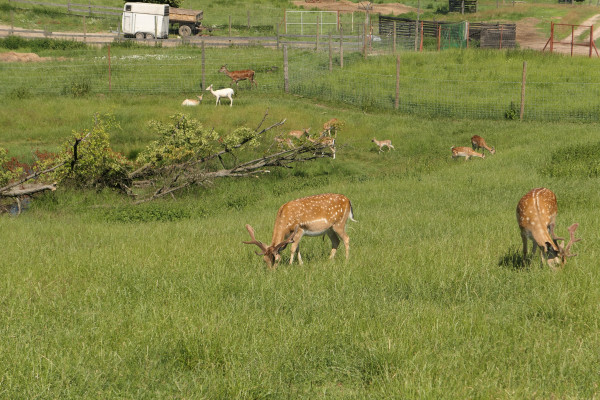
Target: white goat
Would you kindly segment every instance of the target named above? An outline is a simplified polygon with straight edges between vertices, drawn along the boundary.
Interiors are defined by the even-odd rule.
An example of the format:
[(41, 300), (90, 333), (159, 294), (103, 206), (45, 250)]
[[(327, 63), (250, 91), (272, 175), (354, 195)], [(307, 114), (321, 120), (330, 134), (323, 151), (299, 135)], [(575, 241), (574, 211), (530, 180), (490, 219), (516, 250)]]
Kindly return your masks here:
[(213, 90), (212, 83), (206, 90), (211, 92), (216, 98), (216, 105), (220, 105), (220, 98), (225, 97), (229, 98), (230, 102), (230, 107), (232, 106), (233, 102), (232, 97), (234, 94), (234, 90), (230, 88), (226, 88), (217, 90)]
[(185, 99), (182, 103), (181, 105), (184, 106), (198, 106), (199, 104), (202, 100), (202, 95), (196, 97), (198, 98), (197, 100), (193, 99)]

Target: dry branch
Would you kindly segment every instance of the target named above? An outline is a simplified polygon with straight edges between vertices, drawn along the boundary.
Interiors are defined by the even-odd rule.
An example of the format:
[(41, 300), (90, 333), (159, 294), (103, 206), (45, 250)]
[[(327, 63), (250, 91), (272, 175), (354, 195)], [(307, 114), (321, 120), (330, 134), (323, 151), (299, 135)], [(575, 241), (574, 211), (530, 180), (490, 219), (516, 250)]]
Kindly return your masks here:
[[(205, 185), (218, 178), (233, 177), (244, 177), (253, 176), (271, 172), (266, 168), (273, 167), (286, 167), (290, 168), (290, 164), (304, 162), (320, 158), (332, 157), (329, 147), (320, 143), (314, 143), (308, 142), (296, 148), (264, 156), (260, 158), (245, 162), (228, 169), (224, 168), (216, 171), (206, 171), (198, 161), (190, 162), (177, 165), (177, 172), (171, 179), (167, 178), (165, 183), (152, 194), (144, 198), (138, 200), (133, 204), (140, 204), (160, 198), (173, 193), (187, 187), (194, 185)], [(208, 157), (204, 159), (212, 159), (215, 157)], [(147, 179), (143, 182), (147, 184)]]
[(0, 188), (0, 197), (12, 197), (23, 196), (32, 194), (36, 193), (40, 191), (49, 190), (56, 190), (56, 183), (46, 186), (53, 186), (55, 189), (46, 189), (35, 191), (31, 193), (25, 193), (18, 195), (14, 195), (15, 191), (13, 189), (20, 186), (26, 186), (28, 185), (23, 185), (24, 183), (37, 178), (41, 176), (45, 175), (63, 166), (68, 163), (70, 163), (72, 169), (78, 160), (77, 155), (77, 148), (80, 143), (86, 140), (89, 136), (91, 132), (90, 131), (87, 135), (80, 139), (76, 139), (73, 146), (74, 152), (73, 158), (70, 160), (61, 162), (45, 170), (41, 171), (37, 171), (29, 175), (22, 179)]

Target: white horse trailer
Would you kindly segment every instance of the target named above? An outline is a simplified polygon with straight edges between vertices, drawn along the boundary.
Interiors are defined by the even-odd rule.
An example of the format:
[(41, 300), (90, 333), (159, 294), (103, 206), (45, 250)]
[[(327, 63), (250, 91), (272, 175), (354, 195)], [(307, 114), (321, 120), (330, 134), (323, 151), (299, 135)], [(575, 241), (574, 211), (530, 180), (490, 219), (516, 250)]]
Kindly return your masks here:
[(124, 9), (122, 17), (122, 30), (125, 37), (133, 37), (140, 39), (168, 38), (169, 22), (169, 5), (163, 4), (139, 3), (128, 3), (124, 4)]

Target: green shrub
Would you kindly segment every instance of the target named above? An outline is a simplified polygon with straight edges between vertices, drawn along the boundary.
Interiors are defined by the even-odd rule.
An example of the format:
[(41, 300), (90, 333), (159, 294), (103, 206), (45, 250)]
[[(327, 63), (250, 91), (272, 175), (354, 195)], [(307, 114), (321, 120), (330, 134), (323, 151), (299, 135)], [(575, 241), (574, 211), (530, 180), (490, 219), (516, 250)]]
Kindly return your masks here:
[(5, 48), (10, 50), (25, 49), (30, 49), (35, 52), (46, 50), (63, 50), (82, 49), (86, 49), (87, 45), (84, 43), (71, 40), (60, 40), (45, 38), (26, 39), (18, 36), (11, 35), (3, 39), (0, 39), (0, 48)]
[[(110, 148), (108, 132), (112, 129), (119, 129), (120, 127), (115, 121), (112, 115), (95, 115), (93, 128), (78, 132), (74, 131), (70, 138), (62, 145), (63, 150), (59, 154), (40, 163), (38, 167), (44, 169), (64, 162), (65, 164), (44, 177), (50, 181), (70, 184), (77, 187), (99, 188), (106, 187), (119, 187), (123, 183), (127, 182), (127, 174), (130, 164), (120, 153), (115, 152)], [(75, 141), (79, 141), (77, 148), (77, 161), (73, 164), (74, 152), (74, 145)]]
[(33, 94), (30, 88), (21, 87), (13, 89), (10, 93), (10, 98), (21, 99), (25, 99), (30, 98), (34, 95)]
[(75, 98), (88, 96), (92, 90), (92, 86), (89, 78), (82, 77), (84, 78), (75, 78), (70, 82), (64, 85), (61, 94), (65, 96), (71, 96)]
[(560, 148), (554, 151), (551, 156), (549, 161), (545, 166), (541, 168), (540, 173), (552, 177), (568, 178), (570, 177), (581, 178), (598, 178), (600, 175), (600, 159), (597, 154), (600, 154), (600, 142), (593, 144), (577, 145)]
[(102, 212), (101, 215), (102, 219), (112, 222), (132, 223), (145, 222), (166, 222), (192, 218), (192, 212), (181, 208), (174, 208), (172, 204), (152, 203), (152, 204), (133, 206), (129, 206), (122, 208), (117, 208)]
[(511, 101), (509, 108), (506, 110), (504, 115), (506, 119), (511, 120), (515, 120), (519, 118), (519, 111), (516, 106), (514, 102)]

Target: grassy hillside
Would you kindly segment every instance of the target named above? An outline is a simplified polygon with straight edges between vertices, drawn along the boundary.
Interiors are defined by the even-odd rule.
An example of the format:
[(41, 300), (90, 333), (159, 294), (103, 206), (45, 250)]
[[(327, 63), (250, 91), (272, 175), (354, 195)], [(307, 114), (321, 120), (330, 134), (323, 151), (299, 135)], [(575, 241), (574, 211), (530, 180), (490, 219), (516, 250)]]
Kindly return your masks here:
[[(285, 127), (269, 136), (311, 126), (314, 132), (332, 116), (347, 123), (339, 136), (337, 160), (327, 159), (253, 179), (220, 181), (212, 188), (191, 190), (172, 199), (135, 207), (112, 191), (78, 192), (63, 188), (33, 201), (29, 210), (18, 218), (0, 217), (0, 277), (0, 331), (0, 393), (5, 397), (166, 398), (443, 398), (591, 398), (597, 395), (600, 285), (596, 260), (600, 220), (596, 150), (600, 145), (598, 124), (552, 123), (431, 118), (363, 110), (263, 90), (243, 92), (243, 100), (231, 107), (215, 107), (210, 101), (187, 112), (208, 126), (226, 130), (242, 125), (256, 126), (268, 108), (271, 122), (287, 117)], [(180, 109), (181, 93), (152, 95), (62, 96), (3, 98), (1, 143), (17, 154), (59, 145), (70, 132), (89, 126), (93, 111), (113, 112), (123, 129), (111, 132), (114, 148), (127, 154), (138, 150), (155, 137), (145, 123), (151, 119), (164, 120)], [(290, 199), (323, 192), (344, 193), (351, 199), (358, 222), (349, 224), (351, 260), (328, 261), (329, 241), (306, 237), (301, 244), (305, 266), (287, 265), (289, 249), (277, 271), (267, 271), (252, 247), (240, 243), (248, 238), (244, 223), (253, 224), (259, 239), (268, 242), (277, 208)], [(569, 224), (579, 221), (577, 256), (557, 274), (539, 266), (538, 260), (523, 264), (515, 211), (518, 199), (533, 187), (550, 187), (559, 198), (558, 235), (565, 235)], [(449, 158), (451, 145), (468, 145), (472, 134), (479, 134), (498, 149), (496, 155), (466, 162)], [(379, 155), (370, 139), (391, 139), (397, 150)]]

